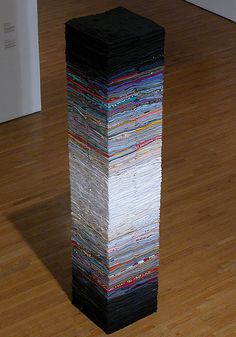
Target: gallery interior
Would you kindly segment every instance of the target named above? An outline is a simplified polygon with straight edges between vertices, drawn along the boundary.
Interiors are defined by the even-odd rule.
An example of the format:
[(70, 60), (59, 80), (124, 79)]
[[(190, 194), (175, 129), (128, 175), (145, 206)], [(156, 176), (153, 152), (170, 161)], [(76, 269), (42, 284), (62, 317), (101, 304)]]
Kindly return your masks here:
[(234, 0), (145, 0), (0, 0), (0, 337), (101, 337), (110, 334), (115, 337), (234, 337), (236, 332), (236, 131), (236, 5)]

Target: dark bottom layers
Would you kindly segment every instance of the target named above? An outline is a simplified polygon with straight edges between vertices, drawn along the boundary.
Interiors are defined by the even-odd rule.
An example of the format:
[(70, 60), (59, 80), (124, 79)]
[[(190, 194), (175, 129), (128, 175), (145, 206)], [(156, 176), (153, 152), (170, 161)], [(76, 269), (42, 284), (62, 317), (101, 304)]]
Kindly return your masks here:
[(108, 334), (116, 331), (140, 319), (157, 311), (157, 282), (147, 282), (141, 285), (124, 295), (116, 297), (112, 299), (108, 299), (97, 290), (93, 282), (86, 282), (84, 278), (80, 278), (73, 276), (73, 282), (72, 303), (78, 308)]

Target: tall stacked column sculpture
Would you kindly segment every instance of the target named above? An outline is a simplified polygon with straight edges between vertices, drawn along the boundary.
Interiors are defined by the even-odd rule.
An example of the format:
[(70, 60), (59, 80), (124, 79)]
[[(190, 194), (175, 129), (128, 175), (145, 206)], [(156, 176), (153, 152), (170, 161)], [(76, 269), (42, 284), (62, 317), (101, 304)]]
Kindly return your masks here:
[(66, 24), (66, 47), (68, 96), (70, 179), (71, 187), (73, 282), (72, 301), (77, 307), (109, 334), (156, 311), (157, 305), (159, 255), (159, 233), (161, 169), (162, 116), (164, 49), (164, 30), (161, 26), (122, 7), (119, 7), (104, 13), (70, 20)]

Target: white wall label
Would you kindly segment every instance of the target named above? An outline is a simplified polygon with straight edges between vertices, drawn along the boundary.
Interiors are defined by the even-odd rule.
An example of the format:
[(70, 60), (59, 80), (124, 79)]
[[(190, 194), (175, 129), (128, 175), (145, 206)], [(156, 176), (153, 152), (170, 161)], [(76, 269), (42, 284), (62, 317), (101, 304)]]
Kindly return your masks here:
[(10, 33), (15, 32), (15, 25), (11, 23), (7, 22), (8, 23), (4, 23), (4, 33), (6, 34)]
[(0, 115), (0, 123), (22, 116), (30, 114), (41, 110), (40, 79), (39, 57), (38, 36), (38, 23), (37, 0), (0, 0), (0, 100), (1, 104)]
[(15, 35), (16, 29), (15, 25), (9, 22), (6, 23), (4, 23), (3, 27), (4, 37), (5, 35), (4, 42), (4, 47), (5, 51), (7, 49), (14, 48), (16, 45), (16, 33)]

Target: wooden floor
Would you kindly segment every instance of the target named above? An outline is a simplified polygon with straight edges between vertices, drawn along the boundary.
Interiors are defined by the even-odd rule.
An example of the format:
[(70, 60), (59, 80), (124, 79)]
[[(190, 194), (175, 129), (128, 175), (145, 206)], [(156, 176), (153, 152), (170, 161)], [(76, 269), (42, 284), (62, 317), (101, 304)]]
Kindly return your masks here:
[(163, 151), (163, 179), (161, 219), (161, 256), (159, 312), (148, 317), (114, 334), (118, 337), (236, 337), (236, 88), (236, 25), (226, 20), (180, 0), (132, 0), (128, 1), (98, 0), (39, 0), (39, 16), (43, 112), (0, 125), (0, 329), (0, 337), (100, 337), (105, 335), (100, 329), (70, 304), (71, 283), (69, 190), (66, 129), (67, 125), (64, 50), (64, 22), (70, 18), (98, 12), (120, 5), (153, 19), (166, 27), (166, 64)]

